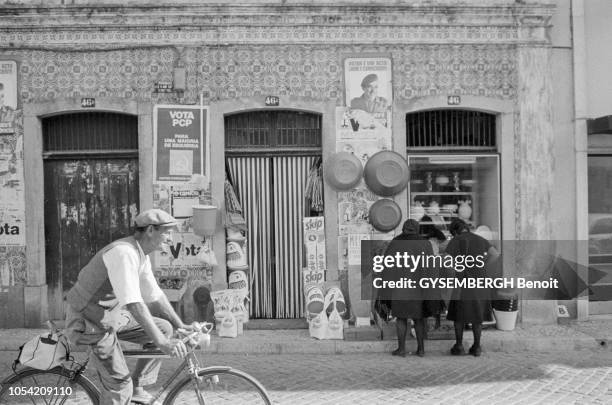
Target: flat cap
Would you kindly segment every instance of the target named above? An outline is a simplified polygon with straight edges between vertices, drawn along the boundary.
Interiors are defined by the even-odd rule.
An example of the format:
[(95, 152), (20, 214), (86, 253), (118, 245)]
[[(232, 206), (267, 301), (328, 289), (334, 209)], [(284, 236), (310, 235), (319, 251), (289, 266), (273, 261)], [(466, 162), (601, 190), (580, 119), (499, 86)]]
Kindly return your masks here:
[(166, 212), (160, 209), (149, 209), (138, 214), (134, 220), (137, 227), (145, 227), (149, 225), (164, 226), (177, 226), (180, 222)]

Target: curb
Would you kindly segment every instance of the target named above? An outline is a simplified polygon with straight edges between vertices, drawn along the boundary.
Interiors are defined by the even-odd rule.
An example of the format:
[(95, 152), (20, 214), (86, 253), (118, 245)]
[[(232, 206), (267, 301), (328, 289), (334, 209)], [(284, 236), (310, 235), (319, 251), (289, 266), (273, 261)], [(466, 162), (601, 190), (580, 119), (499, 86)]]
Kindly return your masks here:
[[(357, 341), (335, 340), (316, 340), (308, 337), (308, 331), (298, 330), (253, 331), (237, 338), (220, 338), (213, 335), (211, 345), (201, 353), (254, 355), (263, 354), (337, 354), (380, 353), (389, 352), (396, 348), (396, 340), (369, 340)], [(484, 351), (508, 353), (525, 352), (563, 352), (581, 350), (612, 351), (612, 338), (596, 338), (577, 331), (570, 336), (526, 336), (521, 332), (507, 332), (483, 331), (482, 342)], [(21, 345), (30, 338), (46, 331), (40, 330), (25, 329), (5, 337), (0, 331), (0, 351), (16, 352)], [(442, 339), (444, 340), (427, 340), (424, 345), (428, 353), (447, 353), (455, 340)], [(465, 332), (464, 344), (467, 350), (472, 343), (472, 334)], [(73, 352), (87, 352), (87, 346), (72, 347)], [(413, 350), (416, 343), (414, 339), (407, 339), (408, 350)], [(124, 347), (137, 349), (138, 345), (125, 343)]]

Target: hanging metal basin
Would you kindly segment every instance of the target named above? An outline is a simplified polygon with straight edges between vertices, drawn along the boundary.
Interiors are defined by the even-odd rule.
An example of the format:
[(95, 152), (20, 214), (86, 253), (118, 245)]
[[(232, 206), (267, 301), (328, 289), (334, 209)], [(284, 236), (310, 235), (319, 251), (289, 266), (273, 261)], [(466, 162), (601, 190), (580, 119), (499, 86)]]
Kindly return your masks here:
[(324, 176), (328, 184), (336, 190), (348, 190), (353, 188), (360, 182), (363, 172), (363, 167), (361, 162), (354, 154), (346, 152), (338, 152), (326, 159), (323, 164), (324, 172)]
[(398, 153), (391, 151), (382, 151), (373, 155), (366, 163), (364, 170), (365, 183), (371, 191), (378, 195), (387, 197), (395, 195), (399, 193), (406, 188), (409, 180), (409, 169), (406, 160)]
[(388, 199), (382, 199), (377, 201), (370, 207), (369, 216), (369, 221), (376, 230), (383, 232), (387, 232), (393, 230), (400, 224), (402, 217), (401, 209), (395, 201)]

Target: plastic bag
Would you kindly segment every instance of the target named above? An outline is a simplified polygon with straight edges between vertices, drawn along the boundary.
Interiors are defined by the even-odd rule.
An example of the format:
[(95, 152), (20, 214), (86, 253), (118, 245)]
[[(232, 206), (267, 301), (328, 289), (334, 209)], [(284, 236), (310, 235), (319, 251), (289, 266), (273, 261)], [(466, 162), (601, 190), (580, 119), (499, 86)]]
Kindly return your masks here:
[(328, 318), (326, 313), (327, 312), (323, 311), (308, 321), (309, 325), (309, 333), (311, 337), (318, 339), (326, 339), (328, 331)]
[(212, 267), (217, 266), (218, 262), (215, 255), (213, 250), (210, 247), (210, 243), (209, 245), (208, 240), (200, 249), (200, 250), (196, 256), (197, 259), (206, 264)]
[(230, 313), (225, 316), (221, 322), (219, 327), (218, 334), (221, 337), (229, 337), (233, 338), (237, 337), (238, 333), (238, 328), (237, 321), (233, 315)]
[(20, 351), (18, 357), (13, 364), (14, 369), (18, 364), (40, 370), (48, 370), (60, 365), (64, 361), (69, 360), (70, 349), (68, 341), (66, 337), (62, 335), (46, 333), (33, 338), (20, 347)]
[(343, 334), (343, 330), (344, 322), (338, 311), (334, 309), (329, 316), (328, 321), (328, 325), (325, 339), (337, 339), (341, 340), (344, 338)]

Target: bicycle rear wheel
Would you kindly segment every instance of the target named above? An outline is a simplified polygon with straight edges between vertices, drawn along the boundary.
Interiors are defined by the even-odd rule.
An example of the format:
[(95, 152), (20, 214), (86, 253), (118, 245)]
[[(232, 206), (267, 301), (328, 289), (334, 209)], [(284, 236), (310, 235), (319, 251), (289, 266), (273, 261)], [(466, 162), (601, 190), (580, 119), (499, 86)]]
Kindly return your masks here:
[(6, 379), (1, 383), (0, 396), (0, 405), (45, 404), (63, 404), (67, 405), (80, 404), (92, 404), (97, 405), (99, 401), (99, 392), (95, 387), (86, 377), (79, 375), (75, 379), (71, 379), (72, 372), (62, 367), (57, 367), (50, 370), (25, 369)]
[(255, 404), (270, 405), (271, 402), (265, 389), (257, 380), (245, 372), (227, 367), (210, 367), (201, 370), (197, 373), (201, 380), (198, 384), (199, 392), (191, 376), (187, 377), (176, 385), (169, 393), (164, 401), (164, 405), (179, 404), (199, 404), (198, 394), (200, 395), (206, 405), (229, 404)]

